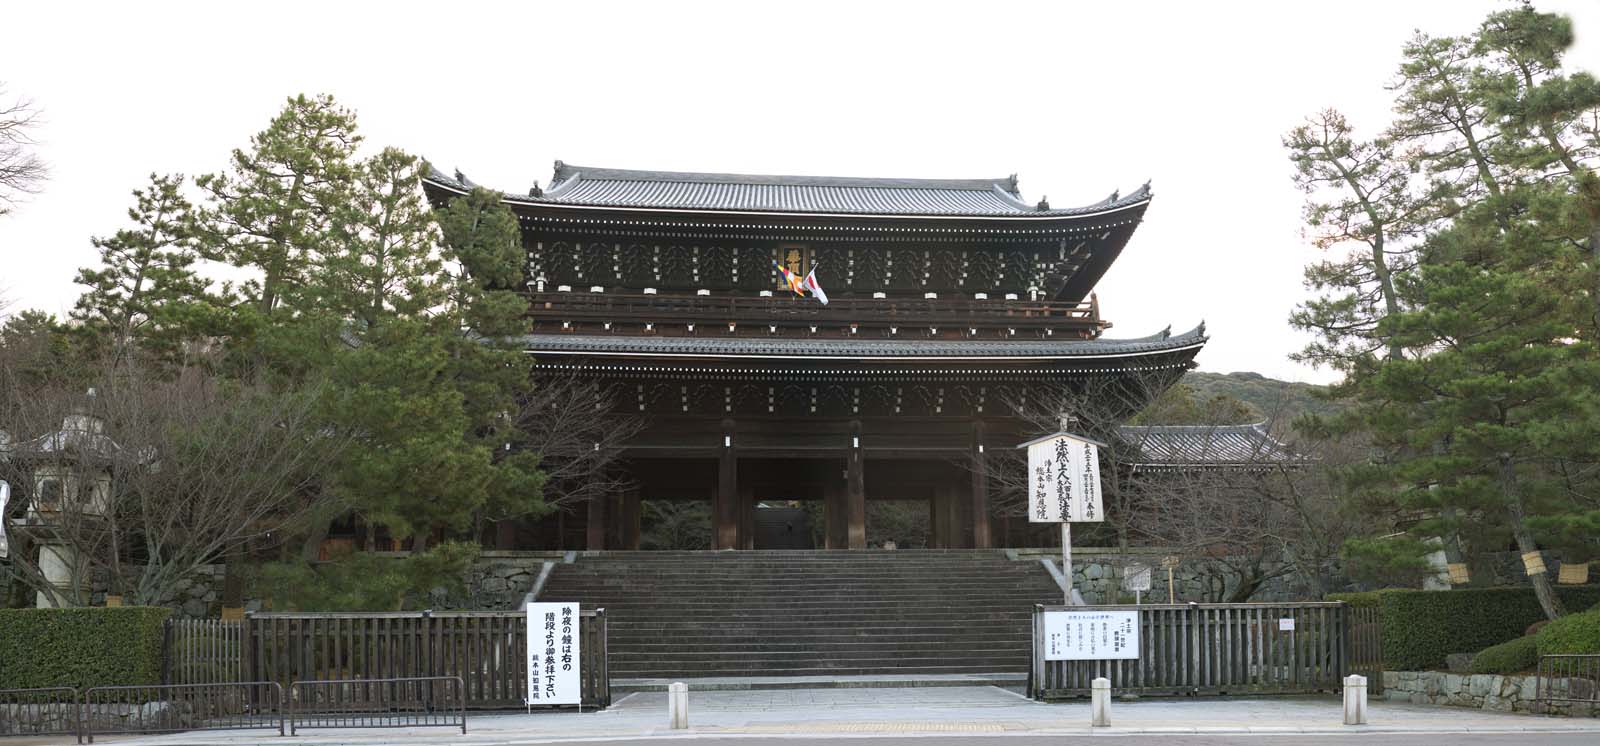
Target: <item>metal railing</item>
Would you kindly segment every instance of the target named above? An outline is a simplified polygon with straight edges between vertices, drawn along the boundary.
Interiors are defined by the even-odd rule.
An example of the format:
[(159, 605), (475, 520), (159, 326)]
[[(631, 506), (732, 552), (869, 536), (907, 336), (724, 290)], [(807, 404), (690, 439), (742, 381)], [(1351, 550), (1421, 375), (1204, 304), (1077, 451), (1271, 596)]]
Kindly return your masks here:
[(275, 682), (213, 683), (202, 684), (113, 686), (92, 687), (83, 691), (78, 740), (93, 743), (95, 735), (159, 733), (195, 730), (233, 730), (276, 729), (281, 736), (284, 732), (283, 688)]
[(462, 678), (456, 676), (296, 681), (291, 684), (288, 720), (290, 736), (302, 729), (429, 727), (434, 726), (460, 727), (462, 735), (466, 733), (466, 712)]
[(1538, 713), (1557, 714), (1571, 710), (1571, 705), (1589, 705), (1589, 714), (1597, 714), (1595, 708), (1600, 706), (1600, 654), (1554, 654), (1539, 656), (1536, 672), (1535, 708)]
[(79, 697), (76, 689), (69, 687), (50, 687), (46, 688), (0, 689), (0, 736), (23, 736), (74, 735), (79, 732)]
[(800, 323), (853, 322), (875, 324), (923, 322), (951, 324), (1000, 322), (1017, 325), (1067, 325), (1094, 330), (1102, 329), (1096, 303), (1022, 300), (978, 300), (960, 297), (933, 299), (901, 298), (869, 299), (840, 297), (825, 305), (797, 302), (793, 296), (743, 297), (732, 295), (697, 296), (672, 294), (650, 295), (623, 293), (545, 292), (529, 294), (530, 310), (536, 316), (572, 319), (618, 320), (639, 318), (760, 323)]
[[(1349, 665), (1348, 608), (1341, 602), (1274, 603), (1164, 604), (1092, 606), (1036, 606), (1033, 621), (1033, 660), (1029, 676), (1029, 696), (1041, 700), (1088, 696), (1093, 678), (1108, 677), (1115, 692), (1159, 695), (1230, 694), (1287, 694), (1338, 690)], [(1097, 611), (1137, 611), (1140, 641), (1137, 660), (1046, 660), (1045, 613)]]

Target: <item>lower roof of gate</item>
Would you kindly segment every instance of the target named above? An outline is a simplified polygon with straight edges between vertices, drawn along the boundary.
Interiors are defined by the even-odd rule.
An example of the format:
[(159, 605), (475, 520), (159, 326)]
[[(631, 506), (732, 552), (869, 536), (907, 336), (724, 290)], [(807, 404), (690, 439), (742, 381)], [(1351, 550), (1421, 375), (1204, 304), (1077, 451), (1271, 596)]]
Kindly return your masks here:
[(519, 338), (526, 351), (534, 355), (611, 356), (637, 358), (766, 359), (961, 361), (1009, 360), (1100, 359), (1133, 358), (1184, 351), (1197, 352), (1207, 340), (1204, 323), (1184, 333), (1172, 334), (1169, 329), (1153, 335), (1130, 339), (1055, 340), (1043, 339), (1021, 341), (937, 340), (800, 339), (622, 336), (539, 334)]

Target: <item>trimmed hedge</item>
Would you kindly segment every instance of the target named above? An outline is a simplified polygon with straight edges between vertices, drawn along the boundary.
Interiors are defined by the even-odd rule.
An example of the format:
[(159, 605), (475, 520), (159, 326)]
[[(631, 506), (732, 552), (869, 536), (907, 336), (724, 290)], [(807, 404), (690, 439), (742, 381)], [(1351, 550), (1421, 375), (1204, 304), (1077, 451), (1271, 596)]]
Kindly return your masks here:
[(1561, 654), (1593, 654), (1600, 653), (1600, 609), (1580, 613), (1567, 615), (1546, 624), (1537, 636), (1538, 642), (1538, 653), (1542, 655)]
[(93, 686), (151, 684), (161, 683), (163, 624), (172, 611), (155, 607), (94, 607), (90, 608), (0, 609), (0, 688), (26, 688), (64, 686), (83, 688)]
[[(1427, 670), (1441, 667), (1449, 654), (1477, 651), (1522, 637), (1528, 626), (1545, 617), (1531, 587), (1435, 590), (1392, 589), (1373, 592), (1329, 595), (1329, 600), (1341, 600), (1358, 607), (1380, 607), (1382, 618), (1380, 633), (1386, 667), (1390, 670)], [(1600, 602), (1600, 586), (1570, 586), (1556, 589), (1568, 609), (1587, 609)]]
[(1471, 663), (1471, 672), (1477, 674), (1512, 674), (1532, 670), (1536, 668), (1539, 652), (1538, 637), (1530, 635), (1486, 648), (1475, 655)]

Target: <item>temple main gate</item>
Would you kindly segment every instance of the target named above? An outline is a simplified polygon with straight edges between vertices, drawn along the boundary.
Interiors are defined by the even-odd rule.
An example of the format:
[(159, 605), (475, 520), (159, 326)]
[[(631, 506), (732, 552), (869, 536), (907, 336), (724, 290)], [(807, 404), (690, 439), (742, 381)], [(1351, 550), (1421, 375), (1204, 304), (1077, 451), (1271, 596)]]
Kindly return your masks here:
[[(821, 500), (826, 548), (866, 548), (868, 500), (927, 501), (931, 546), (986, 548), (1025, 535), (1020, 507), (1002, 507), (988, 467), (994, 454), (1036, 434), (1025, 411), (1052, 391), (1097, 392), (1131, 415), (1188, 369), (1206, 340), (1204, 330), (1111, 340), (1092, 288), (1127, 243), (1152, 198), (1149, 187), (1070, 209), (1023, 202), (1015, 179), (875, 179), (684, 173), (588, 168), (558, 163), (550, 188), (502, 198), (520, 221), (529, 257), (526, 276), (532, 332), (524, 341), (540, 375), (603, 383), (614, 408), (647, 418), (642, 432), (621, 447), (632, 489), (591, 503), (546, 536), (569, 549), (570, 522), (580, 522), (586, 548), (638, 548), (642, 499), (708, 500), (714, 548), (754, 548), (756, 505), (763, 499)], [(434, 173), (423, 185), (438, 206), (475, 187), (465, 176)], [(797, 296), (780, 281), (779, 265), (803, 278), (814, 271), (830, 302)], [(767, 488), (776, 482), (795, 495), (784, 499)]]

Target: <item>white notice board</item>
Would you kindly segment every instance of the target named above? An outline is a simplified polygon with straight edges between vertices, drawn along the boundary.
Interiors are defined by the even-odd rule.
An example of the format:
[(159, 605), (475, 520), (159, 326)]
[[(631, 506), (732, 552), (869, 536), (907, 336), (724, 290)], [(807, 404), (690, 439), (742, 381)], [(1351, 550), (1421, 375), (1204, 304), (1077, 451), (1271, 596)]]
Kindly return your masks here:
[(1025, 444), (1028, 450), (1029, 496), (1029, 521), (1050, 523), (1069, 522), (1099, 522), (1105, 520), (1100, 489), (1098, 447), (1093, 442), (1066, 434), (1057, 434)]
[(1045, 660), (1087, 660), (1138, 659), (1140, 642), (1138, 611), (1045, 611), (1044, 615), (1044, 634)]
[(580, 619), (578, 603), (527, 603), (527, 702), (528, 706), (581, 704), (580, 667)]

